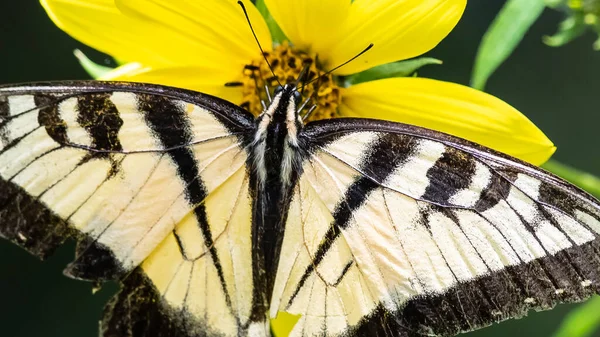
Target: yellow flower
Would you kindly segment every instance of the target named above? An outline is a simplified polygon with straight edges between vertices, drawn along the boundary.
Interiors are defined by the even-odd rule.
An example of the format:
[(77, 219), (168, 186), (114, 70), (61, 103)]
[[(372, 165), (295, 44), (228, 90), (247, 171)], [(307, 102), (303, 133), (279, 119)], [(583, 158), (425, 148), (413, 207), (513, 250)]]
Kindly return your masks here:
[[(267, 23), (253, 5), (245, 0), (250, 20), (267, 56), (281, 82), (297, 77), (303, 63), (311, 64), (311, 72), (320, 74), (350, 59), (372, 43), (372, 49), (308, 88), (310, 95), (316, 90), (312, 103), (317, 105), (313, 119), (341, 116), (379, 118), (417, 125), (456, 135), (512, 155), (535, 164), (541, 164), (551, 156), (555, 149), (554, 145), (536, 126), (517, 110), (495, 97), (457, 84), (416, 77), (391, 78), (361, 83), (345, 88), (340, 78), (375, 66), (415, 57), (435, 47), (456, 25), (466, 6), (466, 0), (264, 0), (270, 12), (289, 40), (274, 46)], [(103, 79), (157, 83), (191, 89), (215, 95), (241, 105), (256, 114), (260, 111), (260, 92), (264, 92), (264, 84), (271, 86), (276, 84), (257, 46), (242, 11), (235, 0), (40, 0), (50, 17), (61, 29), (82, 42), (116, 58), (130, 62), (107, 74)]]

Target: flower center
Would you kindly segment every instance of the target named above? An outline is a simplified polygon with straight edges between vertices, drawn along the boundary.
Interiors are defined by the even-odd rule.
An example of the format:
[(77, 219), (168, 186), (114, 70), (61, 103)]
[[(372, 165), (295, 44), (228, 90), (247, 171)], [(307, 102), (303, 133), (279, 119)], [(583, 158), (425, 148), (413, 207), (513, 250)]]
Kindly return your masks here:
[[(261, 101), (269, 102), (265, 89), (267, 87), (272, 94), (274, 88), (280, 84), (292, 83), (296, 81), (304, 67), (308, 66), (306, 77), (309, 83), (302, 87), (303, 83), (299, 84), (300, 91), (305, 100), (310, 99), (305, 109), (305, 114), (311, 106), (316, 106), (305, 121), (311, 121), (336, 117), (341, 98), (340, 88), (335, 82), (333, 75), (322, 75), (326, 72), (321, 70), (313, 59), (306, 53), (295, 49), (286, 42), (264, 54), (264, 58), (254, 60), (244, 68), (244, 76), (242, 82), (242, 89), (243, 97), (241, 106), (256, 116), (260, 114), (263, 109)], [(273, 70), (270, 70), (265, 58), (267, 59)], [(317, 81), (317, 74), (321, 75)]]

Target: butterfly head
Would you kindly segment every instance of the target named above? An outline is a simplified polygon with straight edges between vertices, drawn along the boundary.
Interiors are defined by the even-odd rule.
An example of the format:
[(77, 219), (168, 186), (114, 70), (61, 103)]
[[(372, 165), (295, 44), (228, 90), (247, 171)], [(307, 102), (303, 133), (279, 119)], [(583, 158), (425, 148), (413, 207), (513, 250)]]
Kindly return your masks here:
[(266, 109), (265, 113), (274, 120), (283, 121), (288, 125), (288, 129), (293, 125), (297, 128), (302, 127), (301, 118), (298, 116), (302, 100), (302, 96), (295, 85), (289, 84), (285, 84), (285, 85), (277, 87), (274, 92), (274, 96), (270, 106)]
[(297, 89), (297, 87), (291, 84), (286, 84), (282, 86), (279, 86), (275, 89), (274, 94), (275, 98), (280, 97), (279, 101), (284, 111), (279, 112), (286, 112), (285, 115), (287, 115), (288, 109), (292, 109), (297, 110), (301, 103), (302, 99), (302, 95)]

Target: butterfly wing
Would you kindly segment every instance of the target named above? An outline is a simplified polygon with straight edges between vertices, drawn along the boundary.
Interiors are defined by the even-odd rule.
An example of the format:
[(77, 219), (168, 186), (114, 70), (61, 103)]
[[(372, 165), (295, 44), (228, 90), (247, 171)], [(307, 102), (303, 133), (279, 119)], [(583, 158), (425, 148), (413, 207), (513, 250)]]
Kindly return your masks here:
[[(250, 234), (251, 216), (245, 140), (253, 130), (252, 117), (234, 105), (206, 95), (166, 87), (120, 83), (77, 82), (0, 88), (0, 235), (20, 245), (39, 257), (47, 256), (68, 237), (75, 237), (78, 242), (76, 257), (64, 272), (73, 277), (95, 281), (123, 280), (123, 288), (107, 308), (103, 330), (104, 336), (228, 335), (235, 336), (248, 329), (252, 300), (252, 270)], [(265, 323), (257, 329), (259, 335), (269, 333)]]
[(399, 124), (377, 121), (340, 119), (306, 125), (301, 137), (307, 149), (301, 175), (293, 193), (271, 305), (271, 317), (282, 311), (302, 315), (291, 336), (323, 335), (328, 336), (449, 336), (510, 318), (523, 316), (531, 309), (548, 309), (560, 302), (580, 301), (600, 291), (600, 203), (588, 194), (539, 169), (472, 143), (432, 131)]

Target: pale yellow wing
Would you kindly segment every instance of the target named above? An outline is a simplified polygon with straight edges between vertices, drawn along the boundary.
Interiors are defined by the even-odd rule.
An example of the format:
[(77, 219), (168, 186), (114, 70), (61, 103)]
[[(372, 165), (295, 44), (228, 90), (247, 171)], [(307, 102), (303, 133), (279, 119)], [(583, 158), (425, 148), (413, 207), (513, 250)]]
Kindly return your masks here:
[(271, 317), (282, 311), (301, 316), (290, 336), (451, 336), (509, 318), (522, 316), (530, 309), (548, 309), (560, 302), (581, 301), (600, 290), (600, 203), (592, 197), (559, 179), (529, 166), (469, 143), (430, 131), (394, 124), (371, 125), (358, 121), (336, 121), (337, 125), (321, 123), (323, 129), (331, 125), (332, 130), (308, 129), (306, 139), (311, 145), (311, 151), (295, 189), (288, 215), (276, 282), (271, 304)]
[[(251, 221), (245, 136), (253, 129), (252, 119), (236, 106), (209, 96), (165, 87), (117, 83), (79, 82), (75, 84), (1, 88), (0, 96), (0, 235), (22, 246), (40, 257), (45, 257), (67, 238), (74, 237), (78, 240), (76, 259), (66, 270), (67, 275), (98, 282), (112, 279), (124, 281), (124, 290), (112, 301), (103, 325), (106, 336), (144, 336), (145, 328), (171, 331), (173, 335), (192, 334), (188, 331), (206, 331), (216, 335), (237, 336), (252, 328), (260, 335), (269, 334), (265, 323), (249, 324), (252, 302), (252, 269), (250, 231)], [(154, 312), (164, 313), (148, 321), (148, 315)]]

